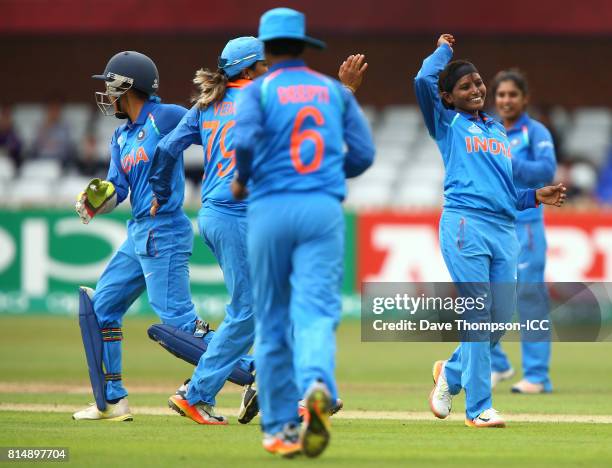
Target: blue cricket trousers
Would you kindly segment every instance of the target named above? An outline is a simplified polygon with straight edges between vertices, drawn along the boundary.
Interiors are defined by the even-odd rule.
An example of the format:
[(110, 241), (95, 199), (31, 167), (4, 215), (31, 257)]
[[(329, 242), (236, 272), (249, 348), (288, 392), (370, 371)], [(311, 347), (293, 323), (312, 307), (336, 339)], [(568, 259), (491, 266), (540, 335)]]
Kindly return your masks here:
[(181, 210), (171, 214), (159, 215), (155, 217), (129, 221), (127, 239), (112, 258), (98, 281), (93, 299), (93, 307), (103, 334), (104, 343), (103, 360), (107, 376), (106, 395), (107, 401), (126, 397), (127, 392), (122, 383), (121, 368), (121, 333), (104, 331), (121, 329), (123, 317), (131, 305), (146, 289), (150, 305), (164, 324), (168, 324), (192, 333), (198, 316), (191, 300), (188, 263), (193, 243), (193, 233), (189, 219)]
[(198, 218), (199, 230), (204, 241), (214, 254), (223, 272), (225, 282), (231, 301), (226, 307), (226, 316), (209, 343), (206, 353), (201, 357), (192, 377), (187, 396), (189, 403), (194, 404), (200, 401), (214, 406), (216, 396), (223, 386), (236, 364), (248, 372), (252, 372), (254, 367), (254, 357), (246, 355), (252, 346), (254, 339), (254, 323), (251, 287), (248, 264), (246, 239), (247, 233), (247, 222), (245, 214), (233, 214), (206, 206), (200, 209)]
[(343, 269), (344, 239), (344, 220), (341, 202), (336, 198), (321, 192), (274, 193), (252, 201), (248, 208), (248, 246), (255, 315), (255, 363), (263, 430), (267, 433), (277, 433), (288, 423), (298, 423), (297, 404), (312, 383), (319, 380), (326, 384), (335, 401), (337, 394), (335, 375), (336, 330), (341, 314), (341, 285)]
[[(470, 322), (481, 323), (506, 323), (510, 321), (516, 304), (516, 276), (518, 245), (516, 237), (514, 223), (493, 215), (467, 209), (458, 210), (445, 208), (441, 217), (439, 230), (441, 250), (448, 269), (460, 295), (464, 297), (485, 298), (485, 307), (481, 310), (473, 310), (465, 313), (462, 318)], [(452, 394), (457, 394), (464, 388), (466, 395), (466, 415), (468, 419), (474, 419), (483, 411), (492, 407), (490, 380), (491, 362), (490, 347), (501, 338), (502, 333), (491, 334), (486, 332), (464, 334), (461, 343), (446, 364), (445, 373)]]
[[(549, 315), (549, 299), (544, 276), (547, 246), (543, 221), (522, 223), (517, 222), (516, 231), (520, 246), (518, 265), (517, 303), (520, 321), (546, 319)], [(548, 392), (552, 391), (552, 386), (549, 375), (549, 367), (551, 351), (551, 331), (530, 332), (522, 333), (521, 342), (523, 377), (531, 383), (540, 383), (544, 385), (544, 390)], [(510, 369), (511, 365), (499, 342), (492, 350), (492, 370), (500, 372)]]

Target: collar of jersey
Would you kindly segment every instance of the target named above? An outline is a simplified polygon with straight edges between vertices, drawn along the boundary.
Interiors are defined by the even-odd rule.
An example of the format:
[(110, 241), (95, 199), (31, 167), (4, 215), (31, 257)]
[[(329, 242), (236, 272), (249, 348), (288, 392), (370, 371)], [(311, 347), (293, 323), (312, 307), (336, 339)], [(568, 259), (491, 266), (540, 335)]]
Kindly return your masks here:
[(150, 101), (146, 101), (143, 106), (136, 121), (127, 124), (131, 128), (135, 125), (142, 125), (145, 123), (147, 116), (151, 110), (152, 107), (154, 103)]
[(240, 79), (229, 82), (228, 81), (227, 88), (243, 88), (243, 87), (248, 85), (253, 82), (251, 80), (243, 79)]
[(477, 120), (472, 114), (458, 110), (457, 113), (461, 115), (467, 119), (476, 122), (481, 121), (486, 125), (488, 125), (494, 121), (494, 119), (489, 115), (484, 112), (480, 111), (479, 112), (481, 119)]
[(529, 119), (530, 119), (527, 113), (525, 111), (514, 124), (513, 126), (508, 129), (507, 130), (507, 134), (508, 133), (521, 130), (523, 126), (524, 126), (528, 125)]
[(298, 67), (302, 67), (306, 66), (305, 62), (303, 60), (299, 59), (288, 59), (290, 60), (285, 60), (277, 63), (269, 67), (269, 72), (272, 72), (279, 69), (283, 68)]

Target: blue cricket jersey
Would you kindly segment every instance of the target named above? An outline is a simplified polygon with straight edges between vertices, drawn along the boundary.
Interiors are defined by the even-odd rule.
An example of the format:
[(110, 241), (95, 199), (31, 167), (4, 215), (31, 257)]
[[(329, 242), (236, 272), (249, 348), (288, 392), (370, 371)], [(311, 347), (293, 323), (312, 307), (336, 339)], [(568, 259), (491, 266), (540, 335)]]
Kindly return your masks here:
[[(129, 191), (133, 219), (140, 219), (149, 216), (152, 197), (152, 190), (148, 180), (152, 164), (152, 159), (159, 141), (177, 125), (187, 110), (179, 105), (161, 104), (158, 97), (145, 102), (138, 117), (134, 122), (128, 121), (116, 129), (111, 141), (111, 160), (107, 178), (116, 188), (118, 204), (122, 202), (127, 196)], [(167, 204), (160, 208), (159, 214), (172, 213), (182, 208), (184, 194), (184, 173), (181, 160), (181, 164), (174, 168), (170, 182), (172, 193)]]
[[(550, 133), (544, 125), (530, 117), (527, 113), (523, 113), (514, 125), (506, 130), (512, 151), (513, 180), (517, 188), (521, 189), (532, 188), (540, 188), (552, 182), (556, 169), (556, 161), (554, 144)], [(543, 219), (543, 209), (539, 206), (537, 209), (521, 211), (517, 213), (517, 222), (535, 222)]]
[(522, 210), (536, 206), (535, 190), (517, 190), (513, 181), (510, 143), (503, 125), (485, 114), (480, 112), (480, 118), (444, 107), (438, 90), (438, 75), (452, 58), (452, 50), (446, 43), (436, 49), (434, 53), (424, 60), (422, 67), (415, 79), (416, 96), (429, 133), (434, 139), (442, 155), (446, 173), (444, 184), (445, 208), (486, 211), (489, 215), (514, 222), (516, 210)]
[(268, 73), (258, 78), (242, 92), (237, 104), (236, 130), (234, 137), (239, 180), (244, 183), (252, 179), (249, 198), (253, 200), (274, 192), (304, 192), (315, 191), (327, 193), (341, 200), (346, 196), (345, 178), (358, 176), (372, 164), (375, 151), (369, 126), (352, 93), (335, 80), (308, 68), (302, 60), (294, 59), (274, 64)]
[(234, 132), (236, 121), (236, 99), (241, 93), (243, 88), (252, 82), (248, 80), (237, 80), (229, 83), (225, 94), (221, 102), (211, 103), (205, 110), (194, 106), (188, 111), (176, 128), (161, 141), (155, 154), (154, 170), (151, 182), (154, 194), (161, 205), (166, 204), (172, 193), (168, 175), (172, 173), (177, 160), (181, 158), (182, 152), (192, 144), (203, 145), (203, 162), (204, 172), (202, 180), (201, 194), (202, 206), (212, 206), (217, 209), (233, 214), (246, 215), (246, 202), (235, 200), (231, 193), (230, 186), (235, 170), (235, 152), (233, 148)]

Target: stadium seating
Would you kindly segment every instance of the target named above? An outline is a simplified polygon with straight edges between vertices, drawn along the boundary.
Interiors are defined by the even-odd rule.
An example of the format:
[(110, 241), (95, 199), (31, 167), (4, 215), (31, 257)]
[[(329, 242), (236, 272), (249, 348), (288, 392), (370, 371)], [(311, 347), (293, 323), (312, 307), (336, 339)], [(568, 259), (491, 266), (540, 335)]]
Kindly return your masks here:
[[(349, 181), (347, 206), (356, 209), (364, 209), (385, 207), (394, 209), (435, 207), (441, 205), (443, 193), (443, 165), (437, 147), (426, 131), (418, 108), (413, 105), (403, 106), (389, 106), (380, 110), (366, 105), (363, 112), (371, 125), (377, 148), (377, 158), (374, 166), (361, 177)], [(45, 115), (45, 107), (39, 104), (26, 103), (14, 106), (13, 115), (15, 126), (24, 143), (26, 160), (18, 172), (5, 153), (0, 152), (0, 185), (5, 196), (1, 197), (3, 204), (51, 203), (45, 192), (48, 183), (61, 188), (56, 203), (71, 203), (88, 179), (77, 174), (73, 168), (62, 168), (56, 161), (28, 161), (27, 152)], [(612, 110), (605, 108), (582, 108), (570, 111), (556, 106), (549, 114), (554, 131), (561, 138), (559, 150), (566, 154), (569, 161), (574, 161), (578, 164), (590, 164), (595, 168), (600, 168), (610, 147), (612, 130)], [(119, 122), (114, 118), (102, 116), (91, 104), (65, 104), (62, 110), (62, 118), (70, 125), (72, 138), (77, 147), (89, 132), (95, 136), (98, 157), (105, 162), (109, 160), (109, 142)], [(186, 168), (195, 182), (200, 177), (203, 155), (202, 146), (191, 146), (184, 154)], [(187, 180), (185, 192), (186, 205), (195, 207), (199, 205), (199, 185)], [(569, 176), (580, 178), (575, 182), (584, 185), (586, 170), (568, 171)]]

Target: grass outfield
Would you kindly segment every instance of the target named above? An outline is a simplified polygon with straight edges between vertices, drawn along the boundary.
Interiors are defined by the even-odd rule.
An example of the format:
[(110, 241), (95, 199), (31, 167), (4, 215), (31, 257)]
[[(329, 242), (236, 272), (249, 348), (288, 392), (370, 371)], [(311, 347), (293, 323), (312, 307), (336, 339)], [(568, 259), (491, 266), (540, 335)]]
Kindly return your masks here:
[[(507, 466), (574, 466), (578, 464), (608, 466), (612, 465), (612, 424), (548, 423), (511, 422), (506, 430), (475, 430), (464, 427), (461, 421), (382, 419), (376, 417), (377, 411), (425, 413), (428, 408), (426, 399), (431, 387), (431, 365), (433, 360), (446, 357), (452, 349), (450, 344), (360, 343), (359, 324), (346, 322), (339, 329), (338, 381), (347, 412), (363, 411), (368, 419), (336, 418), (331, 447), (316, 463), (322, 466), (364, 465), (403, 466), (409, 464), (463, 465), (485, 463)], [(171, 414), (157, 416), (140, 414), (132, 424), (73, 422), (68, 413), (7, 411), (10, 405), (83, 405), (93, 400), (87, 393), (87, 373), (76, 319), (49, 317), (4, 317), (0, 321), (0, 446), (70, 446), (72, 466), (114, 465), (119, 466), (234, 466), (241, 461), (255, 467), (287, 462), (265, 454), (260, 447), (260, 433), (257, 425), (241, 426), (232, 416), (229, 427), (202, 427)], [(512, 415), (612, 415), (612, 343), (554, 344), (552, 374), (555, 391), (552, 395), (525, 396), (509, 394), (509, 383), (503, 383), (494, 395), (494, 406), (512, 419)], [(147, 407), (165, 408), (166, 399), (190, 372), (190, 366), (176, 359), (146, 337), (147, 318), (128, 318), (124, 328), (124, 379), (130, 393), (130, 403), (134, 408)], [(228, 386), (219, 398), (218, 406), (235, 409), (239, 402), (238, 387)], [(509, 343), (505, 347), (518, 366), (518, 343)], [(462, 395), (454, 400), (454, 414), (462, 414), (464, 401)]]

